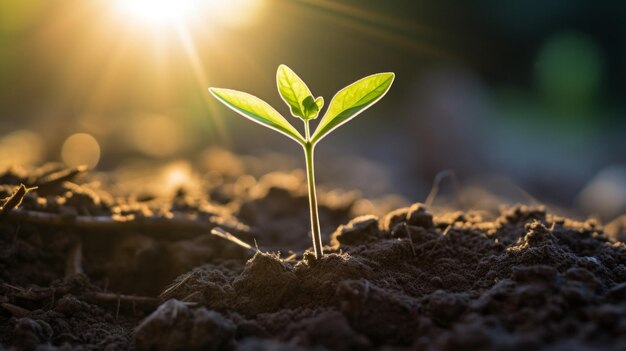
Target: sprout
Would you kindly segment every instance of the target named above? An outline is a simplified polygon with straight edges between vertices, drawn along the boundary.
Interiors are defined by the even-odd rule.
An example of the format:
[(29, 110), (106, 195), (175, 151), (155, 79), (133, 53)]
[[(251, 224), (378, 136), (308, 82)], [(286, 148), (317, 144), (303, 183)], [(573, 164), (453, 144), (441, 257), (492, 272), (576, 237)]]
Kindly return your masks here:
[(301, 119), (304, 123), (305, 136), (301, 135), (283, 116), (267, 103), (255, 96), (243, 92), (227, 89), (209, 88), (210, 92), (220, 101), (232, 110), (253, 121), (283, 134), (298, 142), (304, 149), (306, 164), (313, 246), (316, 258), (320, 258), (323, 254), (315, 187), (313, 158), (315, 147), (320, 140), (337, 128), (352, 119), (382, 98), (388, 91), (395, 77), (394, 73), (380, 73), (368, 76), (357, 81), (340, 90), (331, 100), (327, 110), (313, 134), (310, 134), (309, 121), (317, 118), (324, 104), (324, 99), (320, 97), (314, 98), (306, 84), (286, 65), (280, 65), (277, 72), (277, 85), (280, 96), (289, 107), (293, 116)]

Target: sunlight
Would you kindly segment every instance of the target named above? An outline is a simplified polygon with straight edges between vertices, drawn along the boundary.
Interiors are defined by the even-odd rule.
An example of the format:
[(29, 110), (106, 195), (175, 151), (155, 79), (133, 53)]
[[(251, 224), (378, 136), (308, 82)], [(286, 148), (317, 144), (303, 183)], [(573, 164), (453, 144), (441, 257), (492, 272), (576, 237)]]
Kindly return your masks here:
[(188, 162), (182, 161), (177, 161), (179, 162), (174, 162), (165, 167), (163, 171), (164, 183), (164, 188), (168, 191), (174, 191), (182, 187), (188, 186), (193, 183), (191, 166)]
[(117, 4), (120, 10), (135, 19), (141, 22), (151, 24), (170, 24), (182, 19), (190, 15), (197, 10), (201, 3), (199, 0), (118, 0)]
[(116, 5), (120, 11), (126, 14), (131, 18), (143, 24), (154, 25), (159, 26), (176, 24), (191, 19), (195, 16), (200, 15), (204, 15), (208, 16), (217, 23), (236, 26), (244, 25), (251, 21), (262, 5), (263, 0), (175, 0), (117, 0)]
[(356, 32), (372, 37), (376, 37), (401, 47), (421, 54), (425, 53), (442, 58), (453, 58), (449, 52), (430, 43), (436, 39), (442, 37), (443, 33), (427, 25), (404, 19), (369, 10), (357, 3), (353, 5), (343, 2), (328, 0), (301, 0), (293, 4), (308, 6), (308, 10), (315, 10), (318, 16), (325, 18)]

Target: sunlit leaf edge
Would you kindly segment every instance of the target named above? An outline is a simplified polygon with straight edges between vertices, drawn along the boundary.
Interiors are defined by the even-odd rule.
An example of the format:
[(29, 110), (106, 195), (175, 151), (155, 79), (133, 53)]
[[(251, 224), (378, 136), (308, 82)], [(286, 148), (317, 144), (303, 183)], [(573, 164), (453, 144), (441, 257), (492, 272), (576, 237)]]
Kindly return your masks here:
[[(231, 89), (218, 88), (210, 87), (209, 92), (221, 102), (230, 109), (248, 119), (256, 123), (276, 131), (287, 136), (292, 139), (301, 144), (306, 142), (300, 133), (277, 111), (270, 105), (261, 99), (251, 94)], [(243, 95), (247, 99), (252, 100), (262, 105), (277, 115), (273, 118), (276, 120), (272, 120), (272, 116), (268, 116), (264, 117), (235, 105), (218, 94), (221, 92), (235, 93)]]
[[(385, 96), (390, 89), (395, 79), (395, 73), (391, 72), (381, 72), (364, 77), (352, 83), (338, 91), (333, 97), (328, 105), (326, 113), (322, 118), (313, 135), (311, 141), (314, 145), (322, 139), (340, 126), (348, 122), (366, 110)], [(353, 86), (365, 80), (382, 75), (388, 75), (389, 79), (380, 84), (377, 88), (388, 83), (388, 84), (384, 92), (370, 102), (364, 105), (354, 106), (344, 110), (327, 121), (325, 120), (335, 98), (340, 94)], [(328, 128), (326, 127), (329, 125), (335, 120), (342, 115), (350, 115), (342, 121)], [(358, 110), (352, 114), (355, 109)], [(364, 96), (365, 98), (369, 93)]]
[[(312, 119), (307, 117), (304, 109), (303, 102), (299, 100), (293, 86), (294, 83), (298, 83), (303, 85), (307, 94), (312, 98), (314, 98), (307, 84), (288, 66), (282, 63), (277, 69), (276, 82), (279, 94), (282, 100), (289, 106), (291, 114), (295, 117), (305, 120)], [(281, 74), (284, 74), (284, 78), (287, 80), (286, 84), (281, 84)], [(286, 96), (283, 90), (290, 90), (292, 97)], [(284, 86), (284, 89), (280, 88)]]

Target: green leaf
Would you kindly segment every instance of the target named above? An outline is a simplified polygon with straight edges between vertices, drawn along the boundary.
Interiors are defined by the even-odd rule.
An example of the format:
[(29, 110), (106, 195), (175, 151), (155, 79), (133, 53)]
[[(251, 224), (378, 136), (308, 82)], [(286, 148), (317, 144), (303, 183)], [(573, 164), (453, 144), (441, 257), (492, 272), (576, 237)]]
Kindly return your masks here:
[(312, 108), (313, 97), (307, 85), (303, 82), (301, 78), (297, 76), (295, 72), (285, 65), (280, 65), (277, 71), (277, 85), (280, 96), (287, 105), (290, 106), (291, 112), (294, 117), (298, 117), (304, 120), (312, 119), (316, 118), (319, 112), (319, 108)]
[(318, 107), (318, 112), (319, 110), (320, 112), (324, 105), (324, 101), (323, 97), (319, 96), (315, 101), (315, 102)]
[(304, 117), (305, 115), (307, 120), (311, 118), (308, 116), (312, 116), (316, 117), (317, 116), (319, 112), (319, 108), (312, 96), (308, 96), (303, 100), (302, 104), (304, 113)]
[(257, 97), (250, 94), (234, 90), (217, 88), (209, 88), (209, 91), (220, 101), (232, 110), (253, 121), (269, 128), (277, 131), (295, 140), (301, 144), (305, 143), (304, 139), (298, 131), (278, 112), (267, 103)]
[(342, 89), (333, 97), (326, 112), (312, 137), (312, 144), (316, 143), (335, 129), (352, 119), (383, 97), (389, 89), (395, 77), (394, 73), (389, 72), (371, 75), (361, 79)]

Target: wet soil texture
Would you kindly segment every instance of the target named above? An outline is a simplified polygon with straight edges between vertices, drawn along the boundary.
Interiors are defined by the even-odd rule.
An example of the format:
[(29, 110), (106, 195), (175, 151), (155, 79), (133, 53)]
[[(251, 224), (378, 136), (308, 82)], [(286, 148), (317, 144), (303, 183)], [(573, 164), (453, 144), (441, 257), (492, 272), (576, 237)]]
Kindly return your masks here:
[[(578, 221), (553, 215), (540, 207), (514, 206), (495, 214), (477, 211), (433, 211), (418, 203), (378, 217), (373, 215), (354, 217), (354, 205), (359, 199), (353, 194), (319, 193), (326, 256), (316, 261), (309, 248), (307, 199), (302, 177), (287, 174), (267, 176), (257, 180), (249, 176), (202, 176), (192, 188), (184, 185), (170, 196), (148, 191), (132, 191), (112, 174), (85, 175), (85, 170), (49, 165), (33, 170), (14, 169), (0, 175), (0, 197), (5, 199), (0, 210), (0, 348), (23, 350), (375, 350), (626, 350), (626, 265), (625, 226), (613, 225), (610, 230), (591, 220)], [(217, 226), (252, 246), (247, 248), (210, 233)]]

